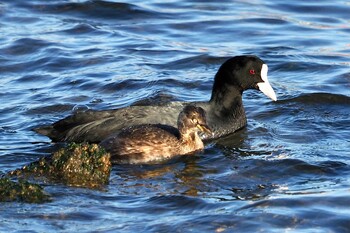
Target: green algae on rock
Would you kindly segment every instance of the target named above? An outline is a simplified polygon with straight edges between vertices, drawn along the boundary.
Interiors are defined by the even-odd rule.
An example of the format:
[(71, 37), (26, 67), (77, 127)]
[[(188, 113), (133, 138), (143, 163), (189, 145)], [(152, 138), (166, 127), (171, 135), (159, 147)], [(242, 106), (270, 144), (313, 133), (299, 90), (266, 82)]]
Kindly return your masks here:
[(10, 173), (10, 175), (20, 176), (18, 177), (29, 176), (51, 180), (55, 182), (61, 182), (67, 185), (88, 188), (101, 188), (103, 185), (108, 184), (111, 169), (110, 154), (96, 144), (80, 144), (72, 143), (56, 152), (50, 157), (44, 157), (35, 162), (29, 164), (21, 169), (18, 169)]
[(42, 187), (36, 184), (33, 184), (26, 181), (20, 180), (17, 182), (12, 181), (8, 178), (0, 178), (0, 202), (9, 202), (14, 201), (32, 203), (41, 203), (45, 202), (50, 201), (50, 199), (49, 195), (44, 192)]

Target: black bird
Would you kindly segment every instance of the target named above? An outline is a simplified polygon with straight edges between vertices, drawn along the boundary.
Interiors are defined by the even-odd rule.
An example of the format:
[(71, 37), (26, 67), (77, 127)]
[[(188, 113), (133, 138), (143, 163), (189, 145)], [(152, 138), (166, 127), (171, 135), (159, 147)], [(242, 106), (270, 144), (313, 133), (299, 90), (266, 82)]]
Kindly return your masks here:
[(172, 102), (160, 105), (138, 106), (131, 106), (118, 109), (98, 111), (89, 110), (84, 112), (78, 112), (54, 123), (52, 125), (36, 128), (35, 131), (49, 137), (54, 141), (77, 142), (93, 142), (97, 143), (103, 140), (112, 134), (117, 132), (123, 128), (134, 125), (145, 124), (162, 124), (176, 127), (177, 123), (177, 118), (182, 109), (188, 104), (191, 104), (202, 108), (206, 111), (207, 122), (212, 131), (210, 135), (204, 134), (200, 137), (204, 140), (217, 138), (234, 132), (244, 127), (247, 121), (242, 101), (242, 95), (244, 90), (251, 89), (259, 90), (276, 102), (276, 95), (270, 84), (267, 77), (268, 67), (261, 59), (255, 56), (237, 56), (227, 60), (221, 66), (215, 76), (211, 97), (209, 101), (201, 102)]

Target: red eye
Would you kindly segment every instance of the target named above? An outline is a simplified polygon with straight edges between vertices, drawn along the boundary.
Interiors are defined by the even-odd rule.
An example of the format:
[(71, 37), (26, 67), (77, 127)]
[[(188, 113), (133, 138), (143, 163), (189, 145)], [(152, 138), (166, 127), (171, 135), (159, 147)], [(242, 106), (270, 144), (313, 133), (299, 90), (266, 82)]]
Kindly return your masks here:
[(249, 70), (249, 73), (252, 75), (256, 74), (255, 73), (255, 71), (256, 70), (253, 69)]

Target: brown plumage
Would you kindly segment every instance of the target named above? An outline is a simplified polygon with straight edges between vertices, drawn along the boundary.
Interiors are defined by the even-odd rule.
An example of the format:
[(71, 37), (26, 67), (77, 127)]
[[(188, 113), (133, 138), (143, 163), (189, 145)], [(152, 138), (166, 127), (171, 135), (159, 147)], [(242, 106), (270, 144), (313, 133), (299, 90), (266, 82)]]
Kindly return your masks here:
[(171, 126), (156, 124), (146, 124), (133, 126), (123, 129), (118, 133), (109, 137), (101, 142), (100, 145), (110, 152), (112, 163), (135, 164), (155, 162), (165, 160), (177, 155), (183, 155), (195, 152), (204, 148), (203, 143), (198, 134), (199, 130), (207, 133), (211, 133), (206, 121), (205, 112), (202, 108), (188, 105), (181, 112), (178, 117), (178, 129)]

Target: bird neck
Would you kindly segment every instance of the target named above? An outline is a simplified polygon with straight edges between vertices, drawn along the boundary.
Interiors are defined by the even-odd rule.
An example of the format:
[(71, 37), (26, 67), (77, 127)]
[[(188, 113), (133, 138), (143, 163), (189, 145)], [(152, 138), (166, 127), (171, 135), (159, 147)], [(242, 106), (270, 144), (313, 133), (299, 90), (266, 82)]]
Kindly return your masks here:
[(213, 91), (210, 101), (211, 108), (214, 114), (221, 118), (235, 118), (240, 115), (245, 115), (244, 109), (243, 107), (242, 96), (243, 90), (240, 90), (239, 86), (230, 85), (226, 85), (224, 86), (218, 90)]
[(197, 131), (192, 130), (188, 130), (186, 131), (180, 131), (180, 141), (183, 155), (184, 154), (189, 153), (195, 151), (200, 150), (204, 148), (204, 145), (197, 132)]
[[(207, 112), (207, 120), (209, 125), (215, 134), (211, 136), (216, 138), (232, 133), (242, 128), (247, 125), (247, 120), (242, 100), (242, 95), (243, 91), (239, 90), (239, 88), (235, 86), (228, 86), (226, 85), (212, 94), (212, 96), (209, 102), (209, 106)], [(202, 139), (206, 140), (211, 138), (205, 134)]]

